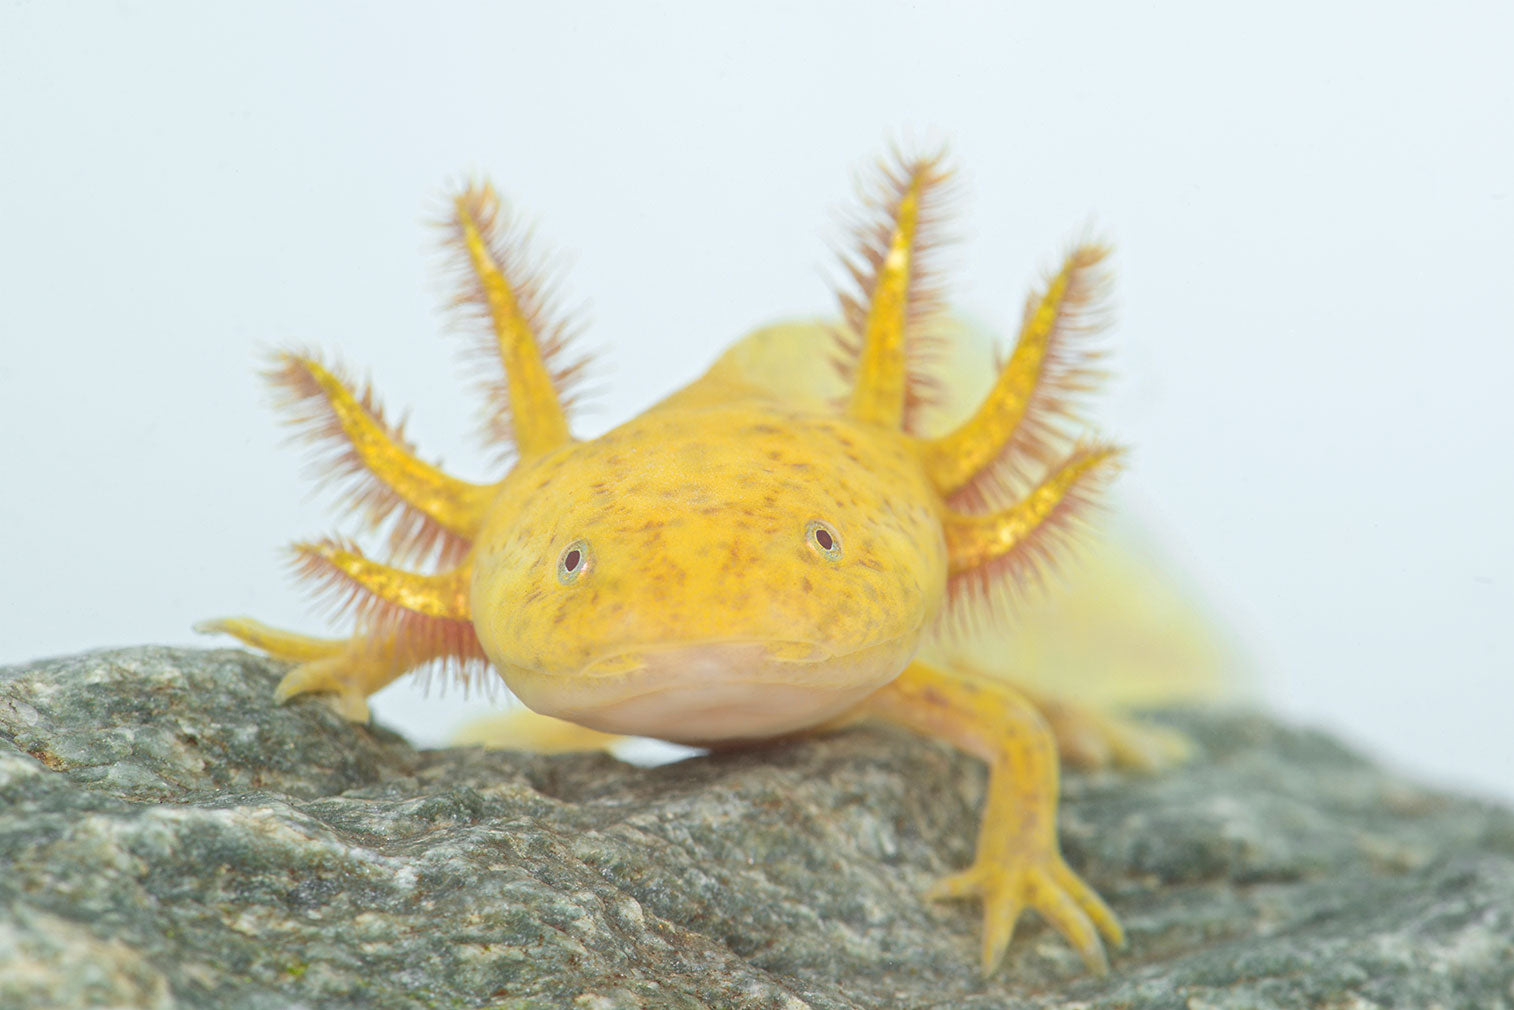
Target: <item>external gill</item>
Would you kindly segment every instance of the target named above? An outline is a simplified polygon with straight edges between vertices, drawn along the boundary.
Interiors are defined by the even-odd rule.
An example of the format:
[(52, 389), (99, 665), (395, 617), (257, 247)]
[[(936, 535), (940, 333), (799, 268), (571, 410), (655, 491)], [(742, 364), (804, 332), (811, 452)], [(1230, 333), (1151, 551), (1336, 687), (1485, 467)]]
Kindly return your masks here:
[(1094, 487), (1114, 474), (1121, 450), (1110, 446), (1080, 447), (1024, 498), (1007, 508), (989, 514), (973, 515), (949, 512), (942, 521), (947, 543), (950, 573), (953, 577), (968, 574), (1001, 563), (1035, 566), (1037, 562), (1049, 556), (1048, 537), (1063, 526), (1078, 508), (1086, 503)]
[(301, 434), (329, 450), (317, 459), (319, 480), (342, 484), (350, 509), (364, 514), (372, 528), (395, 516), (390, 535), (390, 550), (395, 559), (424, 559), (436, 552), (443, 564), (455, 563), (465, 554), (482, 521), (497, 487), (460, 481), (417, 457), (398, 426), (387, 423), (369, 388), (357, 394), (343, 377), (313, 356), (286, 352), (277, 355), (274, 368), (265, 373)]
[(554, 368), (568, 337), (562, 323), (549, 323), (542, 278), (519, 265), (521, 237), (512, 233), (499, 199), (488, 183), (471, 186), (453, 200), (454, 215), (448, 224), (449, 239), (465, 264), (456, 305), (474, 307), (490, 326), (490, 345), (485, 354), (503, 364), (504, 378), (485, 385), (496, 407), (488, 420), (491, 434), (511, 437), (522, 457), (538, 456), (571, 440), (562, 390), (583, 372), (584, 360)]
[(910, 352), (918, 349), (917, 323), (939, 305), (922, 258), (934, 242), (935, 208), (949, 175), (939, 157), (923, 157), (902, 162), (895, 170), (885, 170), (884, 196), (876, 202), (877, 220), (862, 224), (859, 260), (847, 264), (866, 305), (849, 296), (842, 298), (848, 325), (860, 339), (848, 412), (854, 418), (894, 429), (905, 427), (911, 401), (919, 396), (911, 387)]
[(970, 514), (943, 507), (942, 526), (946, 539), (949, 565), (948, 608), (943, 613), (945, 629), (968, 634), (983, 625), (1006, 619), (1017, 598), (1016, 590), (1035, 583), (1055, 564), (1087, 508), (1095, 502), (1099, 491), (1118, 470), (1121, 451), (1115, 447), (1097, 444), (1078, 447), (1023, 498), (1004, 508), (988, 513)]
[(466, 562), (458, 568), (436, 575), (419, 574), (402, 570), (368, 559), (353, 547), (329, 541), (294, 544), (295, 562), (301, 574), (323, 583), (341, 595), (344, 605), (355, 605), (360, 613), (385, 604), (426, 617), (462, 621), (469, 621), (468, 596), (471, 567)]
[[(934, 485), (947, 498), (972, 491), (972, 501), (1003, 499), (1006, 482), (1023, 488), (1027, 463), (1042, 466), (1053, 462), (1069, 441), (1057, 430), (1057, 422), (1071, 414), (1069, 399), (1092, 388), (1099, 376), (1092, 367), (1095, 356), (1078, 341), (1097, 331), (1102, 323), (1102, 297), (1109, 287), (1102, 267), (1110, 251), (1102, 245), (1080, 245), (1073, 249), (1039, 295), (1028, 301), (1019, 335), (1010, 359), (1003, 367), (991, 391), (970, 418), (948, 434), (922, 442), (921, 458)], [(984, 490), (1002, 492), (985, 495)]]

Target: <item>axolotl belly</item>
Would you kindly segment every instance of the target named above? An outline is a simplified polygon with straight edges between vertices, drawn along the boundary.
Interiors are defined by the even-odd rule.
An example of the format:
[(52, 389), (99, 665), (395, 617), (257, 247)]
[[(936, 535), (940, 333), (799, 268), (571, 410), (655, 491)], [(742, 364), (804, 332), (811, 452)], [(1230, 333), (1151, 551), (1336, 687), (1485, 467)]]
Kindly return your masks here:
[(1115, 914), (1063, 861), (1057, 844), (1058, 738), (1068, 713), (1044, 718), (1033, 701), (1005, 681), (919, 660), (921, 641), (967, 622), (1000, 620), (1025, 578), (1049, 561), (1080, 510), (1117, 467), (1119, 451), (1082, 433), (1071, 405), (1093, 380), (1082, 339), (1101, 287), (1103, 248), (1079, 245), (1028, 303), (1018, 339), (977, 410), (946, 432), (920, 433), (916, 417), (931, 387), (921, 364), (944, 311), (930, 262), (947, 175), (938, 157), (887, 164), (865, 204), (839, 323), (764, 330), (731, 348), (704, 377), (603, 437), (573, 438), (565, 405), (581, 372), (521, 240), (490, 187), (474, 185), (455, 198), (447, 232), (460, 277), (459, 307), (475, 321), (487, 360), (485, 434), (514, 446), (513, 464), (497, 483), (463, 482), (420, 459), (368, 392), (310, 354), (281, 354), (269, 375), (297, 425), (327, 450), (319, 463), (369, 525), (388, 528), (388, 560), (379, 562), (341, 538), (294, 545), (299, 571), (336, 594), (355, 619), (349, 638), (312, 638), (236, 617), (206, 624), (294, 664), (277, 695), (327, 694), (350, 719), (367, 718), (366, 696), (411, 670), (440, 664), (468, 677), (493, 666), (528, 708), (594, 730), (718, 746), (880, 719), (953, 742), (991, 765), (975, 861), (931, 893), (984, 900), (983, 971), (1000, 962), (1022, 908), (1048, 917), (1095, 971), (1106, 970), (1105, 942), (1124, 943)]

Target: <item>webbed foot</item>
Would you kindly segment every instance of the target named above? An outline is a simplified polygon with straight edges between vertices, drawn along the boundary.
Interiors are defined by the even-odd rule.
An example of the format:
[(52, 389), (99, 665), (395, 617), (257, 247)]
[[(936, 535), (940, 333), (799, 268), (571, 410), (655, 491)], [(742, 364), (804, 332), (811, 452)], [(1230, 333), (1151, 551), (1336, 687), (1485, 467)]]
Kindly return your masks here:
[(1027, 908), (1038, 911), (1069, 941), (1092, 973), (1108, 972), (1105, 941), (1116, 948), (1124, 945), (1125, 933), (1110, 908), (1063, 860), (1057, 843), (1058, 740), (1034, 703), (1003, 680), (937, 669), (916, 661), (894, 681), (868, 698), (860, 710), (950, 741), (986, 760), (990, 770), (973, 866), (944, 879), (928, 892), (931, 898), (979, 897), (983, 900), (984, 926), (980, 964), (985, 975), (993, 971), (1006, 951), (1021, 913)]
[(1109, 971), (1104, 939), (1116, 948), (1124, 947), (1125, 933), (1116, 916), (1096, 893), (1068, 867), (1055, 848), (990, 856), (980, 855), (971, 868), (942, 878), (926, 892), (927, 899), (940, 900), (974, 897), (982, 898), (984, 919), (980, 968), (986, 977), (997, 967), (1008, 947), (1021, 912), (1028, 907), (1044, 916), (1078, 952), (1089, 971), (1101, 975)]
[(193, 627), (198, 633), (226, 634), (277, 659), (297, 664), (285, 674), (275, 690), (275, 700), (280, 703), (303, 694), (324, 694), (337, 712), (350, 721), (365, 722), (371, 717), (366, 697), (385, 682), (386, 667), (381, 656), (375, 656), (366, 638), (342, 639), (316, 638), (278, 629), (249, 618), (226, 618), (201, 622)]
[(277, 703), (283, 703), (301, 695), (320, 694), (339, 715), (352, 722), (368, 722), (371, 712), (361, 685), (364, 679), (361, 674), (356, 674), (344, 657), (333, 657), (300, 664), (286, 673), (275, 689), (274, 698)]

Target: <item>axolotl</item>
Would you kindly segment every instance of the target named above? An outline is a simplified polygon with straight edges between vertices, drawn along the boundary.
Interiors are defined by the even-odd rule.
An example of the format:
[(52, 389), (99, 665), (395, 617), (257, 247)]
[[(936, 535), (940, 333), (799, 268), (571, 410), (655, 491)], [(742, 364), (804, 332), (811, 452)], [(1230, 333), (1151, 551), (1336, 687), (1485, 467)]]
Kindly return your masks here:
[[(1072, 401), (1094, 381), (1082, 336), (1103, 282), (1104, 247), (1078, 244), (1028, 301), (1017, 340), (977, 410), (949, 431), (923, 434), (916, 421), (931, 392), (928, 356), (945, 308), (933, 264), (950, 173), (940, 156), (886, 158), (864, 196), (838, 324), (765, 329), (734, 345), (704, 376), (597, 439), (575, 439), (567, 413), (583, 366), (520, 232), (490, 185), (473, 182), (452, 198), (444, 225), (459, 279), (458, 308), (473, 320), (487, 401), (485, 434), (514, 451), (498, 483), (467, 483), (422, 460), (368, 391), (312, 353), (280, 353), (270, 376), (296, 424), (328, 451), (317, 463), (362, 517), (389, 530), (387, 562), (338, 537), (293, 545), (295, 564), (355, 617), (350, 638), (313, 638), (237, 617), (202, 624), (293, 664), (276, 695), (327, 694), (349, 719), (367, 719), (366, 697), (407, 672), (440, 664), (467, 676), (492, 666), (529, 710), (594, 730), (718, 748), (880, 719), (953, 743), (989, 764), (985, 809), (972, 865), (935, 885), (931, 897), (982, 899), (981, 969), (996, 968), (1024, 908), (1038, 910), (1099, 974), (1126, 937), (1114, 912), (1064, 861), (1058, 846), (1059, 736), (1068, 722), (1004, 679), (922, 660), (921, 647), (966, 621), (995, 620), (1052, 557), (1086, 505), (1119, 467), (1120, 449), (1078, 432)], [(822, 393), (833, 370), (843, 378), (839, 397)]]

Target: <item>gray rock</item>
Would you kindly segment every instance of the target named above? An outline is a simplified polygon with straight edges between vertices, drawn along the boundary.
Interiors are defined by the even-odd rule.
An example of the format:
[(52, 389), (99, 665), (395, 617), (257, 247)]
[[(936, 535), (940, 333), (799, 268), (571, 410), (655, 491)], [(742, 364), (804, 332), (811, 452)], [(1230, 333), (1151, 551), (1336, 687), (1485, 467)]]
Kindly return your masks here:
[(1089, 977), (1063, 940), (1034, 919), (1022, 925), (1004, 967), (988, 981), (977, 976), (978, 917), (974, 905), (928, 905), (917, 896), (930, 880), (968, 861), (984, 776), (980, 765), (932, 743), (879, 729), (644, 770), (598, 756), (528, 757), (468, 749), (419, 752), (388, 730), (345, 724), (317, 701), (271, 704), (279, 666), (242, 652), (139, 648), (40, 662), (0, 672), (0, 1007), (98, 1006), (255, 1008), (354, 1007), (932, 1007), (1231, 1008), (1514, 1007), (1514, 813), (1424, 789), (1386, 773), (1318, 734), (1282, 728), (1258, 715), (1173, 715), (1203, 748), (1192, 766), (1149, 779), (1116, 773), (1065, 776), (1064, 851), (1122, 916), (1132, 939), (1106, 979)]

